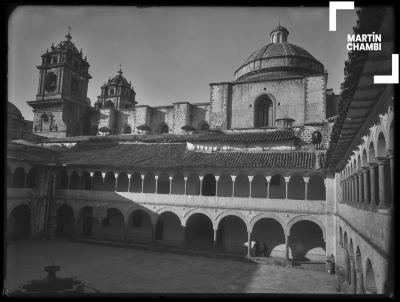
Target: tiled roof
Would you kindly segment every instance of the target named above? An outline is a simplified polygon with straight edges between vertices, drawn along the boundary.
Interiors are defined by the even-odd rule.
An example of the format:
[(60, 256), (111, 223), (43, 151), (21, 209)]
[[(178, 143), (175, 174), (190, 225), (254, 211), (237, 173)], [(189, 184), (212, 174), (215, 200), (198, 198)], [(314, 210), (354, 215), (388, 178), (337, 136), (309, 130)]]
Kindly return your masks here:
[(58, 163), (57, 155), (57, 151), (35, 145), (28, 142), (20, 141), (18, 142), (8, 142), (7, 147), (7, 159), (14, 160), (21, 160), (28, 161), (34, 163), (41, 164), (54, 163)]
[(99, 142), (124, 141), (153, 143), (174, 142), (225, 142), (248, 143), (275, 141), (285, 141), (292, 140), (296, 138), (295, 134), (293, 130), (275, 130), (277, 131), (259, 132), (252, 132), (232, 133), (228, 134), (220, 131), (208, 131), (206, 132), (200, 131), (185, 135), (169, 134), (139, 135), (118, 135), (96, 136), (85, 136), (61, 138), (47, 138), (42, 140), (43, 143), (61, 143), (84, 142)]
[(91, 144), (85, 143), (76, 146), (70, 150), (62, 152), (59, 158), (61, 162), (68, 165), (92, 167), (141, 168), (163, 168), (186, 167), (263, 167), (267, 168), (280, 167), (314, 169), (322, 164), (323, 155), (318, 158), (314, 152), (300, 152), (296, 151), (292, 152), (215, 152), (209, 153), (192, 151), (186, 152), (186, 144), (179, 143), (175, 144), (143, 144), (139, 143), (129, 144), (125, 144), (111, 143), (107, 145)]

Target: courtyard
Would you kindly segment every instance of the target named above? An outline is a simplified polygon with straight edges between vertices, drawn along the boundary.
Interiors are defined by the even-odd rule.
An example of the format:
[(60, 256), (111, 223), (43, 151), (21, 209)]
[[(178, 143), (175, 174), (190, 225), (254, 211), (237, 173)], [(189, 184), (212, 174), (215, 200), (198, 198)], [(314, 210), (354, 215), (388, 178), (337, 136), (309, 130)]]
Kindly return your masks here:
[(61, 270), (56, 275), (60, 277), (74, 277), (82, 281), (95, 292), (110, 293), (292, 293), (319, 294), (336, 293), (336, 280), (334, 275), (330, 275), (325, 272), (243, 262), (233, 260), (186, 255), (129, 248), (124, 248), (91, 244), (53, 239), (47, 242), (41, 242), (36, 239), (11, 242), (7, 247), (5, 289), (10, 292), (33, 279), (45, 278), (46, 274), (43, 270), (44, 266), (54, 263), (61, 266)]

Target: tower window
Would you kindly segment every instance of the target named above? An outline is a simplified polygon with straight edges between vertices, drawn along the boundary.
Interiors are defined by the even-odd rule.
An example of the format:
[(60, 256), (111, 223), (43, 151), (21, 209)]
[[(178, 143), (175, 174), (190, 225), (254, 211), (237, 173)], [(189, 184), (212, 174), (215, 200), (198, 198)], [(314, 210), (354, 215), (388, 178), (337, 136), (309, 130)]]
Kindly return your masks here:
[(263, 127), (272, 126), (273, 118), (273, 104), (269, 97), (265, 95), (262, 95), (256, 99), (254, 109), (254, 127)]
[(161, 127), (160, 132), (163, 133), (169, 133), (169, 127), (165, 124)]

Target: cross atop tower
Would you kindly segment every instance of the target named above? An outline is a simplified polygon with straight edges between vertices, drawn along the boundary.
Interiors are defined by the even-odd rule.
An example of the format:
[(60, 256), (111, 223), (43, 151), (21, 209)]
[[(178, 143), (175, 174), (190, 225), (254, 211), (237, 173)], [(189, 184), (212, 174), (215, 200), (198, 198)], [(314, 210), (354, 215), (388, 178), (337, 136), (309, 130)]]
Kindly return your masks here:
[(71, 31), (71, 27), (70, 26), (66, 27), (68, 28), (68, 34), (64, 37), (66, 37), (68, 41), (70, 41), (72, 37), (70, 33)]
[(122, 66), (120, 63), (119, 66), (120, 67), (118, 73), (121, 75), (123, 73), (122, 70)]

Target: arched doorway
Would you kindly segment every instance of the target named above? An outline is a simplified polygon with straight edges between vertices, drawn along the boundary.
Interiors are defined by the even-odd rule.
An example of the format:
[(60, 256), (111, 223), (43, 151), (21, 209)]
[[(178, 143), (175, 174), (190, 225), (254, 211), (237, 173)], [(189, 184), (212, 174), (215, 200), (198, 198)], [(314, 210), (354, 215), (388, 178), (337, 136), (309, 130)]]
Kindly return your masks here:
[(156, 242), (163, 245), (172, 246), (180, 246), (182, 242), (184, 230), (182, 226), (179, 217), (175, 213), (171, 212), (163, 212), (158, 218), (155, 231), (155, 238)]
[[(276, 220), (272, 218), (262, 218), (254, 224), (251, 236), (251, 240), (258, 243), (259, 249), (258, 251), (254, 250), (251, 256), (255, 256), (278, 257), (285, 258), (286, 254), (285, 239), (284, 230), (281, 224)], [(265, 249), (265, 255), (260, 251)]]
[(20, 167), (19, 167), (14, 171), (13, 178), (13, 187), (16, 188), (24, 188), (25, 186), (25, 172), (24, 168)]
[(292, 175), (294, 176), (291, 176), (288, 184), (288, 199), (303, 200), (305, 199), (305, 186), (304, 179), (300, 176), (296, 175)]
[(102, 191), (103, 189), (103, 180), (102, 173), (98, 171), (96, 171), (93, 176), (93, 183), (92, 190), (97, 191)]
[(234, 183), (234, 196), (237, 197), (249, 197), (250, 191), (250, 187), (249, 183), (248, 176), (243, 174), (241, 174), (237, 176)]
[(320, 226), (316, 223), (312, 221), (308, 220), (302, 220), (297, 222), (291, 227), (290, 232), (290, 239), (289, 243), (293, 253), (293, 259), (299, 261), (310, 261), (325, 262), (326, 258), (325, 246), (325, 242), (323, 236), (323, 231)]
[(81, 211), (81, 218), (82, 236), (84, 237), (88, 237), (88, 238), (92, 237), (93, 226), (94, 222), (93, 213), (93, 208), (88, 206), (85, 206)]
[(23, 204), (14, 208), (9, 215), (7, 222), (7, 239), (12, 240), (29, 238), (30, 234), (31, 226), (31, 211), (29, 205)]
[(184, 195), (185, 193), (185, 183), (183, 175), (179, 173), (178, 173), (173, 177), (172, 182), (172, 194)]
[(315, 175), (311, 177), (310, 176), (308, 187), (308, 200), (325, 200), (325, 188), (324, 179), (319, 176)]
[(186, 190), (186, 194), (189, 195), (199, 195), (200, 193), (200, 180), (198, 175), (196, 174), (191, 174), (187, 179)]
[(371, 259), (367, 258), (366, 262), (366, 266), (365, 285), (365, 289), (367, 294), (376, 294), (377, 292), (377, 290), (375, 276), (371, 261), (369, 260)]
[(115, 176), (113, 172), (108, 172), (105, 177), (104, 184), (104, 190), (107, 191), (115, 191), (115, 182), (116, 184)]
[(127, 192), (128, 190), (129, 180), (127, 174), (128, 173), (123, 172), (118, 174), (117, 183), (117, 187), (116, 191), (121, 192)]
[(215, 196), (216, 192), (216, 180), (213, 174), (208, 174), (204, 176), (202, 183), (202, 195), (205, 196)]
[(86, 171), (82, 174), (81, 181), (81, 189), (84, 190), (91, 190), (91, 180), (90, 173)]
[(170, 184), (169, 175), (165, 173), (161, 173), (158, 178), (157, 191), (158, 194), (169, 194), (170, 192)]
[(230, 175), (224, 174), (219, 177), (218, 186), (218, 196), (225, 197), (232, 197), (232, 191), (233, 185), (232, 180)]
[(58, 173), (57, 178), (57, 183), (58, 183), (57, 187), (62, 190), (64, 190), (68, 189), (68, 175), (67, 171), (63, 170), (62, 170)]
[(135, 210), (130, 216), (128, 222), (128, 226), (126, 238), (127, 241), (136, 242), (141, 242), (148, 243), (152, 241), (153, 228), (151, 219), (150, 214), (143, 210)]
[(264, 127), (273, 126), (273, 103), (270, 98), (266, 95), (261, 95), (255, 100), (254, 107), (254, 126), (255, 128), (260, 127)]
[(282, 175), (277, 174), (271, 177), (270, 186), (270, 193), (269, 195), (270, 199), (284, 199), (286, 194), (286, 186), (284, 178)]
[(143, 191), (145, 193), (156, 193), (156, 184), (155, 175), (152, 173), (147, 173), (144, 178)]
[(130, 185), (130, 192), (135, 192), (137, 193), (142, 192), (142, 180), (141, 175), (137, 172), (136, 172), (131, 176)]
[(236, 254), (243, 255), (243, 256), (247, 254), (247, 228), (245, 223), (242, 219), (234, 215), (230, 215), (225, 217), (220, 221), (218, 225), (217, 238), (217, 247), (219, 251), (231, 253)]
[(99, 229), (99, 237), (104, 239), (111, 240), (115, 240), (120, 241), (124, 239), (125, 234), (124, 219), (123, 215), (120, 210), (115, 208), (111, 208), (107, 210), (107, 215), (102, 221), (101, 225)]
[(196, 249), (209, 251), (214, 249), (214, 235), (213, 226), (211, 220), (205, 214), (199, 213), (195, 213), (189, 217), (186, 226), (185, 232), (186, 246), (190, 249)]
[(80, 177), (78, 173), (79, 172), (73, 171), (70, 177), (70, 189), (73, 190), (79, 190), (80, 188)]
[(74, 215), (73, 210), (70, 205), (62, 204), (57, 210), (57, 219), (56, 236), (61, 237), (72, 237), (74, 234)]
[(38, 172), (36, 168), (32, 168), (28, 173), (26, 181), (26, 187), (29, 188), (35, 188), (37, 179), (38, 179)]
[(267, 183), (265, 177), (262, 175), (255, 175), (251, 183), (251, 194), (253, 198), (266, 198), (267, 196)]

